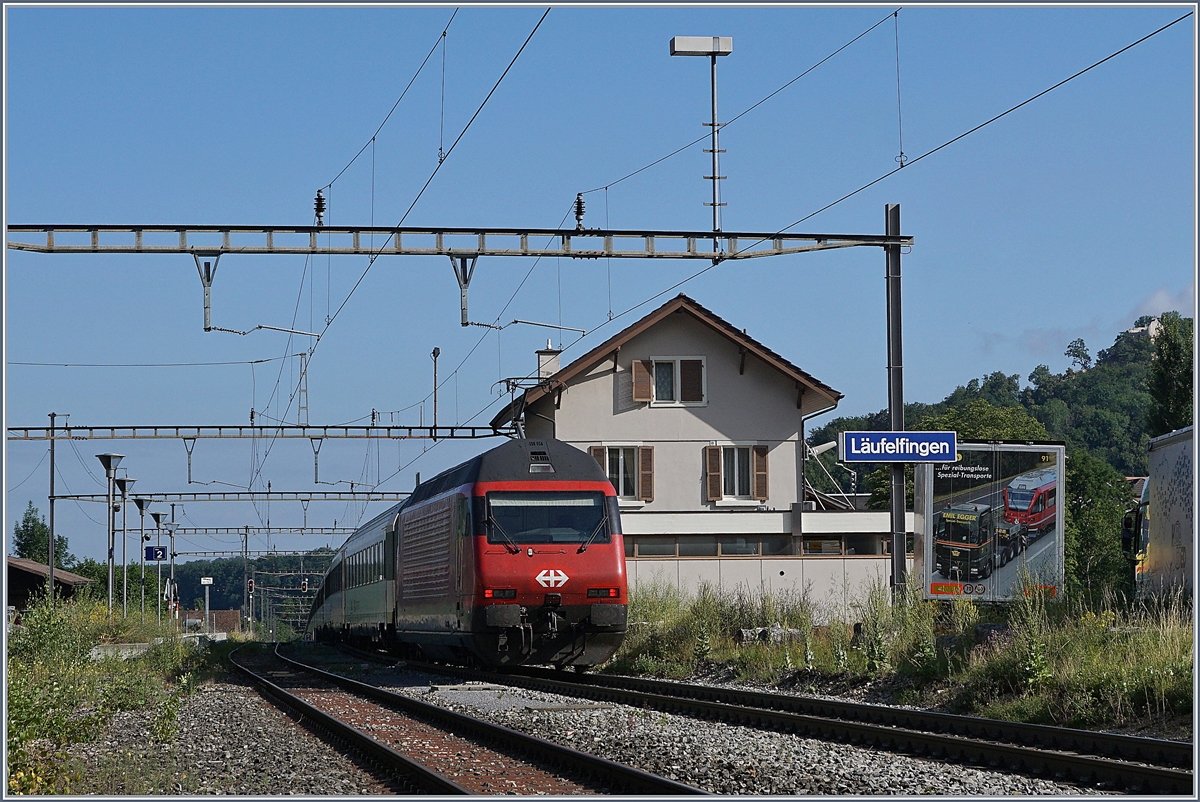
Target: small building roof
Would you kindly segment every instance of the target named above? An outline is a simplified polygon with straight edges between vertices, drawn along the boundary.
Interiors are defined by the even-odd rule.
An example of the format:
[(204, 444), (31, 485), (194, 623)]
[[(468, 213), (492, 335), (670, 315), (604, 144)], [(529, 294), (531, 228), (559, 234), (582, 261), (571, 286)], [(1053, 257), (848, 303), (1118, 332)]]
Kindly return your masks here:
[(557, 386), (561, 386), (577, 375), (589, 369), (602, 360), (610, 358), (614, 350), (658, 323), (674, 312), (686, 313), (759, 358), (767, 364), (803, 385), (829, 397), (836, 402), (844, 398), (843, 394), (817, 379), (764, 345), (685, 294), (681, 293), (674, 298), (542, 381), (537, 386), (526, 390), (519, 399), (506, 405), (492, 420), (490, 426), (497, 427), (505, 425), (515, 417), (520, 409), (544, 396)]
[[(49, 569), (47, 565), (39, 562), (23, 558), (8, 556), (7, 559), (9, 568), (23, 571), (46, 578), (49, 576)], [(84, 585), (93, 582), (91, 579), (57, 567), (54, 572), (55, 582), (76, 586)]]

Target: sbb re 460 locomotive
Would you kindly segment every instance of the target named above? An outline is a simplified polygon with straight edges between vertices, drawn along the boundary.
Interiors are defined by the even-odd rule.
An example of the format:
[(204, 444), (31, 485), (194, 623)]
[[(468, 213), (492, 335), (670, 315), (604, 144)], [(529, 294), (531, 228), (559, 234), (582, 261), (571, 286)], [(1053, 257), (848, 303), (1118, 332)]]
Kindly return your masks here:
[(493, 667), (529, 664), (592, 666), (613, 655), (626, 633), (627, 584), (617, 496), (605, 473), (589, 454), (557, 440), (514, 439), (418, 485), (409, 498), (356, 530), (336, 554), (310, 611), (306, 638), (380, 644), (403, 654), (453, 662), (476, 662)]

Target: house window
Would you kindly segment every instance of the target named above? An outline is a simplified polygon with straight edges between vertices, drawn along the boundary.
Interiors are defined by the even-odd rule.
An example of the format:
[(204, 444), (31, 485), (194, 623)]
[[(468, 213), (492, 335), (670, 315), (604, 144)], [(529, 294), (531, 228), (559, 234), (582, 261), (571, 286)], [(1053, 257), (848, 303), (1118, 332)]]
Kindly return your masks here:
[(708, 502), (732, 501), (762, 501), (768, 499), (768, 447), (761, 445), (734, 445), (708, 446), (704, 448), (705, 495)]
[(746, 446), (722, 447), (723, 459), (722, 477), (723, 481), (723, 495), (727, 498), (750, 498), (750, 448)]
[(675, 402), (676, 398), (675, 387), (675, 361), (655, 361), (654, 366), (654, 397), (656, 402)]
[(607, 447), (607, 471), (609, 479), (619, 497), (627, 499), (637, 499), (637, 447)]
[(703, 357), (691, 357), (673, 358), (656, 357), (645, 361), (633, 361), (633, 401), (649, 402), (654, 406), (675, 406), (704, 405), (706, 401), (706, 385), (705, 362)]
[(618, 497), (626, 501), (652, 502), (654, 497), (654, 450), (652, 446), (615, 445), (611, 446), (600, 445), (589, 447), (589, 453), (606, 473)]

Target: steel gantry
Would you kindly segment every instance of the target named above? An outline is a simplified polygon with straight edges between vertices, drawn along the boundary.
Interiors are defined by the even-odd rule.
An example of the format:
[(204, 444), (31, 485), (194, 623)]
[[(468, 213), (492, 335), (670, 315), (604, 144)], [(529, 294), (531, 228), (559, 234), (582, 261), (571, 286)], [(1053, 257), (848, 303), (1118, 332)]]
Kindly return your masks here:
[[(204, 291), (204, 331), (225, 330), (210, 326), (210, 291), (220, 257), (226, 254), (364, 255), (373, 258), (384, 255), (448, 256), (461, 291), (462, 326), (471, 325), (467, 314), (468, 286), (479, 256), (524, 257), (694, 259), (720, 262), (852, 247), (876, 247), (885, 250), (887, 305), (889, 420), (893, 430), (903, 430), (900, 258), (903, 248), (912, 247), (913, 237), (900, 234), (900, 205), (885, 206), (885, 234), (811, 234), (774, 232), (671, 231), (587, 229), (582, 226), (582, 208), (577, 212), (578, 225), (573, 229), (334, 226), (136, 225), (7, 225), (8, 249), (46, 253), (187, 254), (193, 257)], [(905, 581), (903, 509), (903, 476), (898, 465), (892, 468), (892, 584), (898, 592)], [(700, 251), (697, 243), (712, 244), (712, 251)], [(312, 438), (315, 452), (320, 438), (298, 434)], [(39, 235), (19, 240), (13, 235)], [(373, 242), (376, 236), (383, 238), (377, 248)], [(532, 241), (546, 239), (540, 246)]]
[[(138, 497), (153, 502), (253, 501), (402, 501), (408, 498), (410, 492), (379, 492), (375, 491), (321, 492), (246, 491), (248, 492), (208, 492), (188, 493), (184, 492), (164, 493), (139, 493)], [(104, 494), (79, 494), (61, 495), (54, 497), (58, 500), (67, 500), (97, 502), (109, 502), (108, 496)], [(245, 531), (246, 527), (242, 527), (237, 531)]]
[[(718, 242), (717, 256), (723, 260), (756, 258), (858, 246), (912, 245), (912, 237), (895, 235), (808, 234), (780, 232), (735, 232), (583, 229), (392, 227), (350, 226), (130, 225), (8, 225), (8, 249), (46, 253), (183, 254), (212, 258), (227, 254), (417, 255), (526, 257), (714, 259), (714, 252), (698, 250), (697, 242)], [(39, 241), (16, 240), (14, 234), (39, 234)], [(381, 237), (386, 244), (371, 245), (371, 236)], [(539, 247), (530, 240), (547, 238), (549, 243)]]
[(315, 441), (329, 439), (475, 439), (515, 435), (514, 430), (505, 427), (433, 426), (240, 426), (135, 426), (8, 427), (7, 436), (10, 441), (61, 440), (104, 440), (179, 439), (183, 440), (239, 438), (247, 439), (258, 438), (304, 439)]

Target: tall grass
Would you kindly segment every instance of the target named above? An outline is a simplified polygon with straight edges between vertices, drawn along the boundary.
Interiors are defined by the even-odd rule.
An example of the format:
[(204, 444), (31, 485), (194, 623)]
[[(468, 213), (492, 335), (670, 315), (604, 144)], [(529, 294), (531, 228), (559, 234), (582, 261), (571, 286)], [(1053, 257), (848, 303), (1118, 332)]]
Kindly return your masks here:
[[(1006, 607), (962, 599), (949, 602), (926, 601), (914, 584), (896, 598), (881, 578), (870, 583), (848, 611), (821, 609), (806, 592), (752, 591), (743, 586), (730, 590), (703, 585), (690, 597), (668, 582), (641, 583), (630, 592), (630, 632), (620, 650), (602, 670), (680, 678), (714, 671), (745, 681), (794, 684), (822, 677), (855, 680), (900, 679), (912, 687), (904, 701), (946, 704), (951, 709), (987, 716), (1071, 726), (1115, 725), (1191, 712), (1193, 696), (1193, 622), (1189, 598), (1180, 594), (1153, 601), (1132, 603), (1118, 596), (1073, 602), (1044, 597), (1036, 577), (1026, 577), (1022, 592)], [(780, 644), (769, 640), (741, 644), (734, 635), (740, 630), (778, 625), (789, 632)], [(1001, 635), (984, 644), (975, 644), (976, 626), (981, 623), (1001, 624)], [(939, 636), (950, 636), (954, 649), (938, 649)]]
[[(95, 738), (115, 712), (170, 707), (173, 699), (190, 687), (189, 674), (201, 664), (197, 652), (174, 635), (168, 625), (142, 624), (138, 618), (109, 617), (105, 602), (87, 597), (49, 604), (45, 598), (35, 601), (8, 638), (7, 673), (7, 720), (8, 790), (12, 793), (73, 793), (87, 787), (88, 778), (65, 758), (67, 745)], [(96, 645), (117, 642), (150, 642), (157, 638), (163, 640), (138, 657), (124, 660), (114, 657), (92, 659), (90, 653)]]

